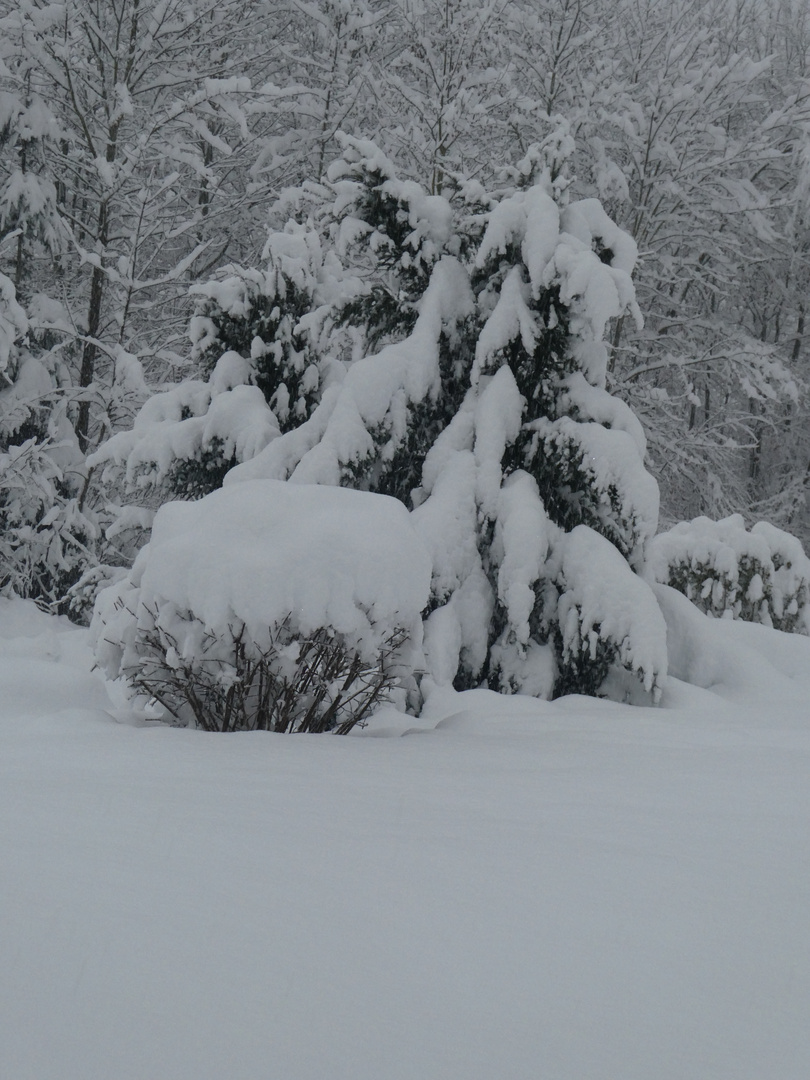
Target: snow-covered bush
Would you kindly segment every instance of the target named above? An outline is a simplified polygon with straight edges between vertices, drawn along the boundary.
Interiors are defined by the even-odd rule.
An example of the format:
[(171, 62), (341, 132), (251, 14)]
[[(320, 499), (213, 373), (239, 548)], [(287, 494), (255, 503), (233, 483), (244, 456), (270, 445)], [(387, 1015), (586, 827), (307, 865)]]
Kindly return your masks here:
[[(549, 696), (573, 690), (597, 694), (622, 683), (616, 672), (629, 673), (655, 699), (666, 671), (665, 626), (647, 584), (636, 574), (657, 524), (659, 489), (644, 467), (645, 435), (629, 409), (605, 390), (607, 321), (625, 314), (640, 320), (630, 276), (636, 257), (635, 243), (610, 220), (596, 200), (570, 201), (565, 170), (572, 143), (564, 125), (515, 167), (504, 170), (501, 187), (489, 194), (478, 184), (459, 185), (451, 197), (430, 195), (416, 183), (402, 180), (374, 144), (344, 136), (342, 158), (331, 166), (326, 181), (286, 193), (275, 212), (280, 225), (267, 246), (267, 271), (233, 273), (198, 290), (203, 306), (192, 329), (197, 351), (212, 372), (209, 383), (186, 383), (146, 403), (133, 431), (114, 437), (92, 461), (125, 468), (132, 485), (150, 474), (182, 498), (202, 493), (178, 476), (215, 446), (219, 455), (207, 478), (228, 487), (256, 478), (348, 487), (394, 496), (412, 510), (412, 523), (430, 553), (434, 572), (426, 615), (426, 664), (433, 680)], [(258, 438), (239, 407), (220, 418), (222, 400), (250, 389), (262, 392)], [(240, 386), (220, 392), (214, 383), (221, 365), (242, 371)], [(633, 610), (614, 598), (633, 595)]]
[(123, 678), (131, 694), (158, 701), (176, 721), (209, 730), (348, 731), (379, 704), (414, 689), (414, 670), (421, 657), (421, 611), (428, 598), (431, 565), (402, 505), (394, 500), (365, 493), (258, 480), (220, 490), (194, 503), (167, 503), (156, 515), (151, 542), (141, 551), (129, 576), (100, 594), (93, 623), (97, 660), (110, 679)]
[(648, 570), (655, 580), (678, 589), (706, 614), (761, 623), (784, 631), (810, 634), (810, 562), (798, 539), (766, 522), (758, 522), (748, 532), (740, 514), (716, 522), (704, 517), (681, 523), (654, 538), (649, 547)]

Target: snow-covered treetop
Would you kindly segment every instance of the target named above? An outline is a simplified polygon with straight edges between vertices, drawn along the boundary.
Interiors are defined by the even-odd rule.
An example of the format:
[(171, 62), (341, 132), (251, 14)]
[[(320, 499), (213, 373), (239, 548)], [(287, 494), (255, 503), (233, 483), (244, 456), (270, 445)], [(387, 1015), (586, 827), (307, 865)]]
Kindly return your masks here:
[[(343, 157), (329, 168), (326, 184), (308, 188), (303, 205), (328, 236), (352, 286), (332, 318), (363, 326), (366, 345), (383, 344), (396, 334), (396, 342), (352, 364), (342, 388), (324, 397), (310, 420), (312, 439), (299, 427), (275, 442), (241, 474), (337, 482), (372, 453), (369, 431), (383, 428), (390, 433), (381, 457), (393, 459), (402, 443), (407, 425), (396, 419), (397, 413), (439, 396), (443, 352), (462, 345), (458, 328), (470, 317), (477, 325), (471, 381), (474, 386), (483, 374), (493, 374), (514, 347), (527, 358), (517, 364), (515, 374), (524, 398), (560, 395), (563, 378), (579, 373), (585, 384), (602, 390), (601, 406), (580, 389), (578, 410), (588, 419), (588, 404), (594, 404), (597, 423), (616, 418), (622, 407), (604, 393), (606, 351), (602, 340), (607, 321), (628, 310), (639, 319), (630, 276), (636, 255), (634, 242), (616, 227), (593, 199), (569, 204), (561, 211), (554, 197), (564, 198), (540, 147), (519, 175), (524, 180), (533, 174), (538, 182), (498, 198), (479, 194), (472, 210), (466, 199), (430, 195), (415, 182), (397, 180), (392, 163), (370, 142), (342, 136)], [(549, 340), (564, 318), (566, 324), (556, 365), (548, 365), (554, 346)], [(631, 426), (636, 445), (644, 445), (639, 425), (624, 415), (617, 426)], [(355, 291), (358, 280), (365, 282), (361, 294)]]

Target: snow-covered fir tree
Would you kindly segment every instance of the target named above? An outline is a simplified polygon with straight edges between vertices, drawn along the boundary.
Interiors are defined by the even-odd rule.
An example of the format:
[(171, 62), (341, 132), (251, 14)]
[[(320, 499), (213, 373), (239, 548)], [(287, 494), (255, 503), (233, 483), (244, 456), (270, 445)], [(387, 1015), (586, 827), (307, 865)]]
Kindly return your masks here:
[(344, 136), (342, 157), (328, 170), (326, 181), (287, 193), (275, 211), (288, 219), (270, 239), (263, 271), (229, 268), (219, 281), (199, 289), (200, 308), (192, 329), (196, 348), (212, 370), (208, 380), (177, 385), (147, 402), (131, 431), (114, 436), (91, 461), (125, 467), (131, 487), (187, 497), (204, 493), (199, 476), (207, 470), (211, 487), (259, 478), (348, 487), (394, 496), (411, 509), (413, 525), (432, 558), (432, 582), (423, 635), (428, 679), (548, 696), (574, 691), (657, 698), (666, 670), (665, 628), (652, 591), (637, 573), (657, 524), (659, 490), (644, 468), (644, 433), (629, 409), (605, 391), (607, 322), (625, 313), (639, 320), (631, 279), (636, 247), (594, 200), (570, 201), (566, 163), (574, 145), (563, 123), (516, 166), (504, 170), (497, 190), (459, 183), (451, 195), (432, 195), (413, 181), (401, 181), (389, 160), (371, 143)]

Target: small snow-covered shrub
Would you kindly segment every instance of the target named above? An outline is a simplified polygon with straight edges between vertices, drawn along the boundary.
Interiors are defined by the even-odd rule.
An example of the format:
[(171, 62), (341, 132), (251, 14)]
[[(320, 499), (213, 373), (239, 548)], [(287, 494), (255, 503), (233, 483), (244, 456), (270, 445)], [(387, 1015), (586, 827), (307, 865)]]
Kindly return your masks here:
[(740, 514), (716, 522), (704, 517), (681, 523), (654, 538), (648, 548), (648, 567), (655, 580), (678, 589), (705, 613), (717, 617), (736, 618), (759, 623), (784, 631), (810, 634), (810, 563), (798, 539), (766, 522), (757, 523), (748, 532)]
[(401, 503), (386, 497), (336, 488), (257, 481), (222, 489), (195, 503), (167, 503), (156, 515), (151, 542), (141, 551), (129, 576), (100, 594), (92, 626), (98, 663), (110, 678), (123, 678), (133, 696), (156, 699), (177, 722), (209, 730), (348, 731), (378, 705), (409, 690), (421, 655), (421, 610), (428, 600), (430, 563)]

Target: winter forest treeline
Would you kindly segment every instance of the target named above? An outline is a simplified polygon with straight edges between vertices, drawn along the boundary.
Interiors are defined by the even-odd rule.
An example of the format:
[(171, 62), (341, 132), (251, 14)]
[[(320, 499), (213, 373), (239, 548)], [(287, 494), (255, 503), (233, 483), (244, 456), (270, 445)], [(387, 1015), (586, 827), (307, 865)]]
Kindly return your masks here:
[(553, 0), (289, 0), (0, 0), (0, 551), (30, 594), (57, 601), (93, 565), (129, 565), (150, 507), (138, 507), (85, 460), (132, 421), (154, 391), (200, 374), (201, 348), (189, 342), (189, 326), (223, 267), (260, 267), (268, 229), (287, 189), (322, 180), (340, 151), (339, 132), (375, 143), (405, 179), (447, 198), (472, 181), (490, 188), (536, 144), (563, 130), (572, 141), (571, 195), (596, 199), (639, 247), (634, 282), (643, 325), (624, 314), (609, 321), (607, 388), (640, 418), (647, 435), (647, 465), (661, 487), (661, 523), (742, 513), (749, 523), (763, 518), (807, 540), (810, 437), (806, 407), (806, 302), (810, 268), (810, 16), (802, 0)]

